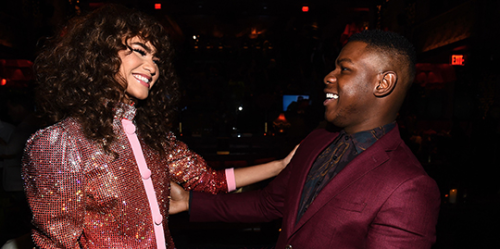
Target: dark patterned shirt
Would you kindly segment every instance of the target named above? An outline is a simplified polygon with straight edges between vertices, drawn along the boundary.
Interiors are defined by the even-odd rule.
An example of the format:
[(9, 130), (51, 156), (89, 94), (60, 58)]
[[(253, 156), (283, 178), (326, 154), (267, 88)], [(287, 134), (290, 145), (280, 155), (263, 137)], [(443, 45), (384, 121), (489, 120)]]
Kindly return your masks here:
[(343, 129), (338, 136), (317, 158), (313, 164), (307, 177), (299, 205), (299, 211), (297, 215), (297, 223), (318, 194), (329, 182), (333, 178), (344, 168), (358, 155), (367, 149), (388, 132), (395, 127), (396, 123), (393, 122), (378, 128), (372, 130), (359, 132), (351, 135), (347, 134)]

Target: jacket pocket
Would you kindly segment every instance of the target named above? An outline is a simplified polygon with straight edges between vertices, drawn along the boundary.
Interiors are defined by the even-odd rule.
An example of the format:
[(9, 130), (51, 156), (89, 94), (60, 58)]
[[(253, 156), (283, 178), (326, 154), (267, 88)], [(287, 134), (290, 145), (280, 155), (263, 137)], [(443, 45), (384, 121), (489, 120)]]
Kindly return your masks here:
[(343, 199), (338, 199), (336, 198), (331, 201), (333, 207), (339, 208), (340, 209), (350, 211), (361, 213), (364, 209), (366, 207), (366, 203), (362, 202), (354, 202)]

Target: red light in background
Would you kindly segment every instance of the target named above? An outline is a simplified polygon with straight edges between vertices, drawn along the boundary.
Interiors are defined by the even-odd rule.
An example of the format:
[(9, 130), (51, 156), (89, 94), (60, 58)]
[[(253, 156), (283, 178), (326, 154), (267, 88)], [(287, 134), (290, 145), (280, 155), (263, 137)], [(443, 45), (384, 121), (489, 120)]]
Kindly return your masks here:
[(160, 10), (161, 8), (161, 3), (155, 3), (154, 7), (156, 10)]
[(277, 120), (282, 121), (287, 121), (285, 116), (282, 112), (281, 115), (280, 113), (277, 119)]
[(302, 6), (302, 12), (308, 12), (309, 11), (309, 7), (307, 6)]
[(7, 84), (7, 80), (5, 79), (1, 79), (0, 85), (3, 86), (5, 86)]
[(451, 61), (451, 65), (453, 65), (464, 66), (465, 62), (464, 56), (462, 55), (452, 55)]

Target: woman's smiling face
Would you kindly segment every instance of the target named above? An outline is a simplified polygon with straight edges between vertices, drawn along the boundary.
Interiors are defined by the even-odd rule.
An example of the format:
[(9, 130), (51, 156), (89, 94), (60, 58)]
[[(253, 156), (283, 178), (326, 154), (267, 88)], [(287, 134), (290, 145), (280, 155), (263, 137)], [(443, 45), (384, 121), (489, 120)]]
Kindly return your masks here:
[(136, 36), (126, 41), (127, 49), (119, 51), (118, 55), (121, 60), (121, 64), (118, 73), (117, 78), (126, 81), (126, 96), (125, 103), (129, 103), (134, 102), (135, 99), (142, 100), (146, 99), (149, 95), (149, 91), (153, 86), (159, 77), (159, 71), (158, 64), (159, 58), (155, 57), (155, 49), (150, 42), (146, 42)]

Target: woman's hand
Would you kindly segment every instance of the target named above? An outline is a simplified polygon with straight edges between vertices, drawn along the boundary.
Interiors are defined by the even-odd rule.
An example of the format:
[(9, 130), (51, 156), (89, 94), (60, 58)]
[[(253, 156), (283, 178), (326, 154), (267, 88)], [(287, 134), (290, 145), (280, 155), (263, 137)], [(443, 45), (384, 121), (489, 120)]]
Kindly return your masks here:
[(184, 211), (188, 211), (189, 209), (189, 192), (183, 189), (181, 186), (174, 182), (171, 182), (170, 191), (170, 199), (169, 210), (169, 214), (176, 214)]
[(301, 144), (299, 144), (294, 147), (294, 148), (285, 158), (281, 160), (281, 168), (279, 168), (279, 170), (278, 174), (287, 166), (293, 157), (297, 149), (300, 145)]
[(278, 175), (288, 164), (295, 153), (299, 145), (297, 145), (284, 159), (278, 160), (263, 164), (252, 166), (250, 167), (238, 168), (234, 170), (236, 187), (240, 187), (245, 186), (267, 179)]

